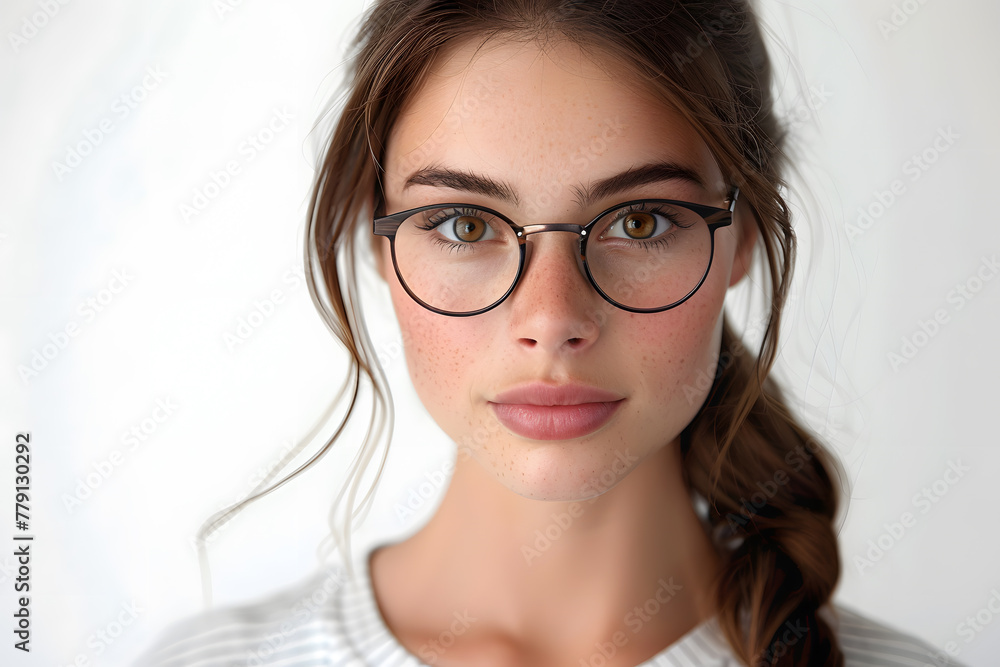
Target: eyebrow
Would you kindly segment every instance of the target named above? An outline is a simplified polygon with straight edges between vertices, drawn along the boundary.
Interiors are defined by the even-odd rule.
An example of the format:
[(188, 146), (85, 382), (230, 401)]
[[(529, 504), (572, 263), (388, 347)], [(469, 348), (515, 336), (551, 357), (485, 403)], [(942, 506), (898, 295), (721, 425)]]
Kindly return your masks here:
[(442, 187), (469, 192), (508, 202), (516, 206), (518, 202), (518, 197), (514, 189), (510, 184), (477, 174), (436, 166), (419, 169), (407, 179), (403, 186), (404, 190), (413, 185), (423, 185), (435, 187)]
[(677, 180), (686, 181), (705, 189), (704, 179), (693, 169), (671, 161), (662, 161), (638, 166), (616, 175), (598, 181), (583, 188), (573, 187), (574, 192), (581, 207), (589, 206), (595, 202), (642, 185)]
[[(630, 168), (626, 171), (600, 180), (583, 187), (571, 186), (578, 204), (582, 207), (587, 207), (597, 201), (642, 185), (677, 180), (686, 181), (704, 189), (704, 181), (696, 170), (671, 161), (661, 161)], [(419, 169), (404, 182), (403, 189), (416, 185), (422, 185), (460, 190), (501, 200), (516, 206), (520, 202), (516, 190), (508, 183), (472, 173), (438, 166)]]

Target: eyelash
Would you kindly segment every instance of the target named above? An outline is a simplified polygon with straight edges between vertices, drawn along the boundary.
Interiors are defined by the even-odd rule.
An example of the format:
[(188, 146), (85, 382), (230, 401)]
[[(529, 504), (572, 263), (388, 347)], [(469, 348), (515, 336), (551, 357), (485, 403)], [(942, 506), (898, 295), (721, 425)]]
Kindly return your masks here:
[[(426, 231), (431, 231), (442, 224), (457, 216), (468, 215), (475, 215), (481, 212), (479, 209), (464, 208), (462, 209), (446, 209), (442, 210), (432, 217), (428, 219), (426, 224), (420, 225), (416, 225), (417, 228)], [(457, 243), (444, 238), (437, 238), (433, 241), (439, 245), (443, 246), (455, 251), (475, 251), (475, 243)]]
[(434, 217), (428, 219), (426, 225), (417, 225), (418, 228), (427, 231), (432, 230), (441, 224), (454, 217), (459, 216), (468, 215), (473, 216), (481, 212), (480, 209), (468, 208), (460, 209), (443, 209), (437, 213)]
[(445, 239), (438, 238), (433, 241), (438, 245), (446, 247), (450, 250), (459, 251), (475, 251), (475, 243), (458, 243)]
[[(620, 222), (626, 216), (635, 212), (644, 212), (662, 216), (668, 220), (672, 226), (683, 229), (689, 226), (681, 223), (676, 216), (665, 210), (660, 205), (655, 205), (651, 208), (638, 204), (634, 204), (625, 209), (619, 210), (608, 227)], [(444, 209), (427, 220), (426, 224), (416, 226), (419, 230), (430, 231), (451, 219), (457, 216), (468, 215), (475, 215), (482, 212), (478, 209), (472, 208)], [(641, 247), (648, 251), (658, 247), (668, 248), (673, 239), (673, 234), (668, 234), (652, 240), (618, 238), (618, 241), (624, 241), (628, 248)], [(435, 243), (454, 251), (475, 251), (475, 243), (458, 243), (442, 238), (436, 238)]]

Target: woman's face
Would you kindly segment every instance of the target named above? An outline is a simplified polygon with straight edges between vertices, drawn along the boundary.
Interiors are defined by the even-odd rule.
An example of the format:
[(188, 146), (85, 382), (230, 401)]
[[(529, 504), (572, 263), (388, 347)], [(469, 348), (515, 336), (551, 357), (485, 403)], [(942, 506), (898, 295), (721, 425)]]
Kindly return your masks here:
[[(472, 317), (449, 317), (424, 309), (405, 293), (392, 269), (388, 239), (384, 239), (380, 260), (402, 331), (409, 372), (418, 395), (441, 428), (507, 488), (530, 499), (583, 500), (608, 490), (658, 449), (678, 446), (677, 436), (699, 411), (714, 374), (720, 345), (723, 302), (727, 288), (742, 276), (754, 235), (739, 236), (753, 223), (738, 210), (733, 226), (716, 230), (712, 269), (696, 294), (677, 308), (654, 314), (634, 314), (609, 305), (591, 286), (576, 260), (579, 235), (555, 232), (529, 236), (525, 270), (515, 291), (495, 309)], [(725, 208), (728, 187), (707, 145), (678, 113), (655, 101), (623, 77), (611, 76), (566, 41), (539, 47), (532, 43), (463, 44), (446, 54), (400, 114), (386, 148), (384, 189), (388, 213), (430, 204), (460, 202), (493, 208), (522, 225), (554, 222), (584, 224), (612, 205), (641, 198), (674, 199)], [(543, 407), (545, 395), (503, 396), (532, 384), (554, 389), (576, 384), (603, 391), (604, 395), (564, 395), (564, 402), (590, 404), (577, 407)], [(673, 163), (697, 175), (697, 180), (662, 173), (619, 188), (594, 188), (616, 175), (660, 163)]]

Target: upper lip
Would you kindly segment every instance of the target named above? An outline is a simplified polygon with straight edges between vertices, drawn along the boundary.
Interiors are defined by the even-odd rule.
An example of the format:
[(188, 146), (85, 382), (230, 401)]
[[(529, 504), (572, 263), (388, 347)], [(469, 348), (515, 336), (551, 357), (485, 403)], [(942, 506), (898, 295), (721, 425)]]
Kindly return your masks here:
[(541, 406), (574, 405), (589, 403), (615, 402), (625, 397), (599, 388), (581, 384), (550, 385), (541, 383), (530, 383), (511, 388), (496, 395), (491, 402), (495, 403), (536, 405)]

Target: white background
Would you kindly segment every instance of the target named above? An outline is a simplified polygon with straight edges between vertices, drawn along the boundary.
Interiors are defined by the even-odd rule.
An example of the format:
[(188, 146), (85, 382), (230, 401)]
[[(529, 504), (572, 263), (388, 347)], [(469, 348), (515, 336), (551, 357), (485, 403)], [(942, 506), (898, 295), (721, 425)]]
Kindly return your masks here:
[[(3, 296), (0, 478), (4, 503), (0, 573), (3, 665), (68, 665), (82, 656), (96, 664), (125, 665), (172, 621), (199, 609), (201, 579), (191, 539), (207, 515), (241, 496), (323, 413), (344, 376), (345, 355), (317, 318), (300, 273), (303, 226), (317, 142), (313, 127), (341, 80), (343, 50), (364, 3), (249, 0), (224, 13), (213, 2), (70, 2), (46, 18), (38, 2), (5, 0), (0, 18), (0, 292)], [(953, 640), (967, 665), (993, 665), (1000, 652), (1000, 618), (970, 637), (959, 625), (984, 608), (1000, 586), (1000, 547), (996, 517), (1000, 278), (975, 284), (983, 260), (1000, 254), (996, 207), (998, 25), (1000, 5), (986, 0), (905, 2), (897, 5), (897, 30), (886, 32), (895, 7), (885, 0), (767, 2), (767, 22), (788, 51), (774, 51), (779, 90), (791, 123), (799, 175), (791, 175), (801, 253), (780, 368), (794, 406), (839, 452), (853, 487), (841, 534), (844, 573), (837, 600), (943, 647)], [(311, 569), (350, 447), (344, 446), (315, 470), (245, 511), (220, 533), (210, 550), (216, 602), (248, 600), (296, 581)], [(436, 495), (404, 521), (393, 510), (451, 455), (450, 446), (410, 390), (386, 291), (368, 276), (365, 297), (376, 348), (387, 359), (398, 407), (396, 437), (368, 532), (385, 537), (413, 530), (433, 507)], [(13, 610), (13, 441), (21, 430), (32, 434), (32, 654), (14, 651), (8, 628)], [(951, 462), (969, 470), (924, 512), (913, 496), (941, 479)], [(139, 616), (109, 645), (97, 639), (131, 604)], [(214, 181), (224, 182), (200, 213), (186, 219), (180, 209)], [(68, 173), (55, 168), (73, 148), (96, 143)], [(897, 540), (886, 529), (906, 511), (917, 519)], [(243, 319), (260, 323), (241, 344), (227, 343)], [(919, 345), (906, 363), (892, 363), (889, 353), (903, 354), (903, 337)], [(911, 159), (928, 149), (934, 162), (916, 178)], [(882, 212), (876, 205), (897, 178), (904, 188)], [(880, 539), (889, 549), (869, 565), (856, 564)], [(976, 297), (959, 305), (953, 289), (969, 281)], [(934, 137), (949, 130), (956, 139), (934, 155)], [(133, 449), (122, 438), (132, 427), (148, 430)], [(159, 401), (174, 408), (162, 424), (151, 420)], [(857, 234), (859, 207), (879, 213)], [(937, 311), (945, 313), (933, 336), (921, 335)], [(217, 174), (232, 160), (240, 169), (228, 182)], [(101, 312), (89, 312), (87, 299), (102, 299)], [(269, 142), (249, 150), (251, 134)], [(294, 118), (281, 128), (276, 112)]]

